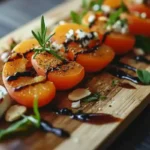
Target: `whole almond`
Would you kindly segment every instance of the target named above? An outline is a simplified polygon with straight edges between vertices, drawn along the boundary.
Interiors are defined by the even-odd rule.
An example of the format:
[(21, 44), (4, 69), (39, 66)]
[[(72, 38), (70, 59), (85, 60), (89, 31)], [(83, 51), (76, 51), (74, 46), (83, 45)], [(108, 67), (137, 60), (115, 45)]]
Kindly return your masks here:
[(5, 120), (8, 122), (12, 122), (20, 118), (27, 110), (28, 109), (24, 106), (18, 105), (14, 105), (10, 107), (7, 111), (5, 115)]

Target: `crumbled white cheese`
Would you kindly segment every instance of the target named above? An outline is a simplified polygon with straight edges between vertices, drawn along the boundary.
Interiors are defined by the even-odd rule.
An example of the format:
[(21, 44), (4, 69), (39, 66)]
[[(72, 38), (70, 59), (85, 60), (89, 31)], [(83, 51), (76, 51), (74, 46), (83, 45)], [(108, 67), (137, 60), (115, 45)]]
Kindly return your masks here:
[(75, 36), (74, 38), (74, 30), (70, 29), (68, 32), (67, 34), (66, 32), (66, 36), (67, 40), (74, 40)]
[(144, 0), (132, 0), (135, 2), (133, 3), (139, 4), (143, 4)]
[(94, 12), (95, 11), (98, 11), (100, 8), (101, 7), (97, 4), (96, 3), (93, 7)]
[(100, 21), (107, 21), (109, 19), (107, 17), (103, 16), (102, 16), (97, 19)]
[(129, 33), (128, 32), (129, 30), (128, 25), (124, 25), (124, 27), (122, 27), (121, 32), (123, 34)]
[(9, 56), (9, 52), (3, 52), (0, 57), (0, 58), (3, 62), (7, 62)]
[(124, 34), (126, 34), (128, 31), (128, 25), (126, 24), (122, 26), (121, 21), (119, 19), (112, 27), (113, 31), (118, 32)]
[(52, 48), (57, 51), (58, 50), (59, 50), (64, 46), (62, 44), (58, 44), (55, 42), (54, 41), (51, 45)]
[(79, 30), (76, 30), (77, 38), (80, 39), (84, 39), (85, 38), (87, 34), (81, 30), (77, 29)]
[(96, 17), (94, 14), (92, 15), (90, 15), (88, 19), (89, 24), (90, 23), (93, 23), (95, 21)]
[(115, 32), (121, 32), (122, 26), (121, 25), (121, 21), (119, 19), (112, 27)]
[(140, 17), (141, 15), (141, 18), (145, 19), (147, 16), (148, 15), (144, 12), (142, 13), (141, 13)]
[(103, 12), (108, 14), (109, 13), (111, 12), (111, 7), (107, 5), (102, 5), (101, 8)]
[(110, 25), (109, 24), (106, 28), (107, 31), (112, 31), (112, 26)]

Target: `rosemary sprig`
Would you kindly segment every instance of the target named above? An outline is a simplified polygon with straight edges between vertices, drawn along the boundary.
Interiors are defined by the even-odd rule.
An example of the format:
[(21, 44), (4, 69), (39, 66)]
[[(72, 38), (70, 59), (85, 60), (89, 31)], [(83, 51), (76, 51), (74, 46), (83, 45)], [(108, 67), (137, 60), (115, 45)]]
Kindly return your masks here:
[(55, 34), (54, 33), (48, 36), (47, 35), (47, 28), (45, 24), (44, 16), (42, 16), (41, 21), (41, 31), (36, 32), (32, 30), (33, 37), (37, 40), (40, 46), (40, 47), (34, 49), (35, 52), (34, 57), (35, 58), (37, 54), (44, 52), (47, 52), (51, 54), (62, 61), (67, 61), (59, 55), (55, 50), (51, 48), (51, 44), (50, 41), (51, 37)]

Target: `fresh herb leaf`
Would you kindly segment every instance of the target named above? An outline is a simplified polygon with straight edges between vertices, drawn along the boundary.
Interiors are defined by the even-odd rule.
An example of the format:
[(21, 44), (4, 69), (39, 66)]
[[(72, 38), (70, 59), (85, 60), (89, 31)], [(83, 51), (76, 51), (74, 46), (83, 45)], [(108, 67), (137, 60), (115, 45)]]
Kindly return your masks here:
[(150, 85), (150, 72), (145, 70), (139, 70), (138, 68), (137, 73), (138, 77), (142, 83), (147, 84), (145, 85)]
[(41, 31), (39, 32), (32, 31), (33, 37), (37, 40), (41, 47), (37, 48), (34, 49), (35, 53), (34, 58), (35, 58), (37, 54), (44, 52), (47, 52), (51, 54), (61, 60), (66, 60), (60, 56), (56, 51), (51, 48), (50, 39), (54, 34), (48, 36), (46, 35), (47, 33), (47, 28), (45, 24), (44, 16), (42, 16), (41, 21)]
[(114, 80), (113, 79), (112, 84), (113, 87), (119, 84), (119, 80)]
[(24, 116), (26, 115), (21, 116), (23, 117), (23, 119), (18, 121), (11, 125), (6, 129), (2, 130), (0, 130), (0, 139), (2, 139), (14, 133), (25, 131), (32, 127), (36, 127), (38, 128), (40, 127), (40, 123), (41, 119), (40, 118), (40, 114), (38, 108), (38, 98), (36, 97), (34, 101), (33, 112), (34, 110), (34, 115), (30, 116)]
[[(119, 9), (111, 14), (110, 15), (109, 20), (108, 18), (107, 27), (108, 25), (112, 25), (118, 20), (120, 20), (120, 17), (121, 13), (128, 11), (128, 10), (123, 1), (122, 0), (121, 7)], [(127, 20), (126, 19), (126, 21), (127, 21)]]
[(87, 103), (90, 102), (98, 101), (100, 98), (100, 94), (99, 93), (95, 93), (90, 95), (89, 96), (84, 98), (80, 101), (85, 102)]
[(29, 119), (25, 118), (23, 119), (19, 121), (18, 121), (10, 126), (6, 129), (2, 130), (0, 130), (0, 140), (7, 137), (8, 136), (14, 133), (15, 133), (27, 130), (31, 125), (28, 120)]
[(82, 22), (82, 18), (81, 14), (79, 14), (73, 11), (72, 10), (70, 14), (72, 19), (72, 20), (74, 23), (81, 24)]
[(150, 53), (150, 38), (149, 37), (141, 36), (143, 35), (138, 35), (135, 37), (136, 39), (135, 47), (140, 48), (147, 53)]
[(116, 24), (114, 23), (120, 18), (120, 14), (123, 12), (122, 8), (119, 8), (116, 12), (112, 13), (109, 18), (107, 24), (107, 26), (110, 25)]

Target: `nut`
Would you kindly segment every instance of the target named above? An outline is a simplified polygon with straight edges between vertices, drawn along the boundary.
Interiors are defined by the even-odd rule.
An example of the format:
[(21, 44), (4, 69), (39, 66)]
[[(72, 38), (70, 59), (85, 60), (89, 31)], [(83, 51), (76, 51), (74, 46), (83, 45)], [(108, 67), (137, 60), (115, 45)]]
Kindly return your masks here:
[(145, 55), (145, 52), (140, 48), (134, 48), (134, 53), (137, 55), (142, 55), (140, 56)]
[(8, 122), (12, 122), (20, 118), (22, 114), (23, 115), (27, 110), (28, 109), (24, 106), (18, 105), (14, 105), (10, 107), (7, 111), (5, 116), (5, 120)]
[(80, 108), (81, 104), (80, 106), (80, 99), (79, 101), (73, 102), (72, 103), (71, 107), (75, 109)]
[(12, 101), (6, 89), (4, 89), (6, 88), (0, 85), (0, 119), (2, 117), (5, 112), (10, 106), (12, 102)]
[(91, 93), (88, 89), (80, 88), (78, 89), (77, 89), (73, 91), (68, 95), (68, 99), (75, 102), (76, 101), (81, 100), (81, 99), (86, 97), (90, 95)]

